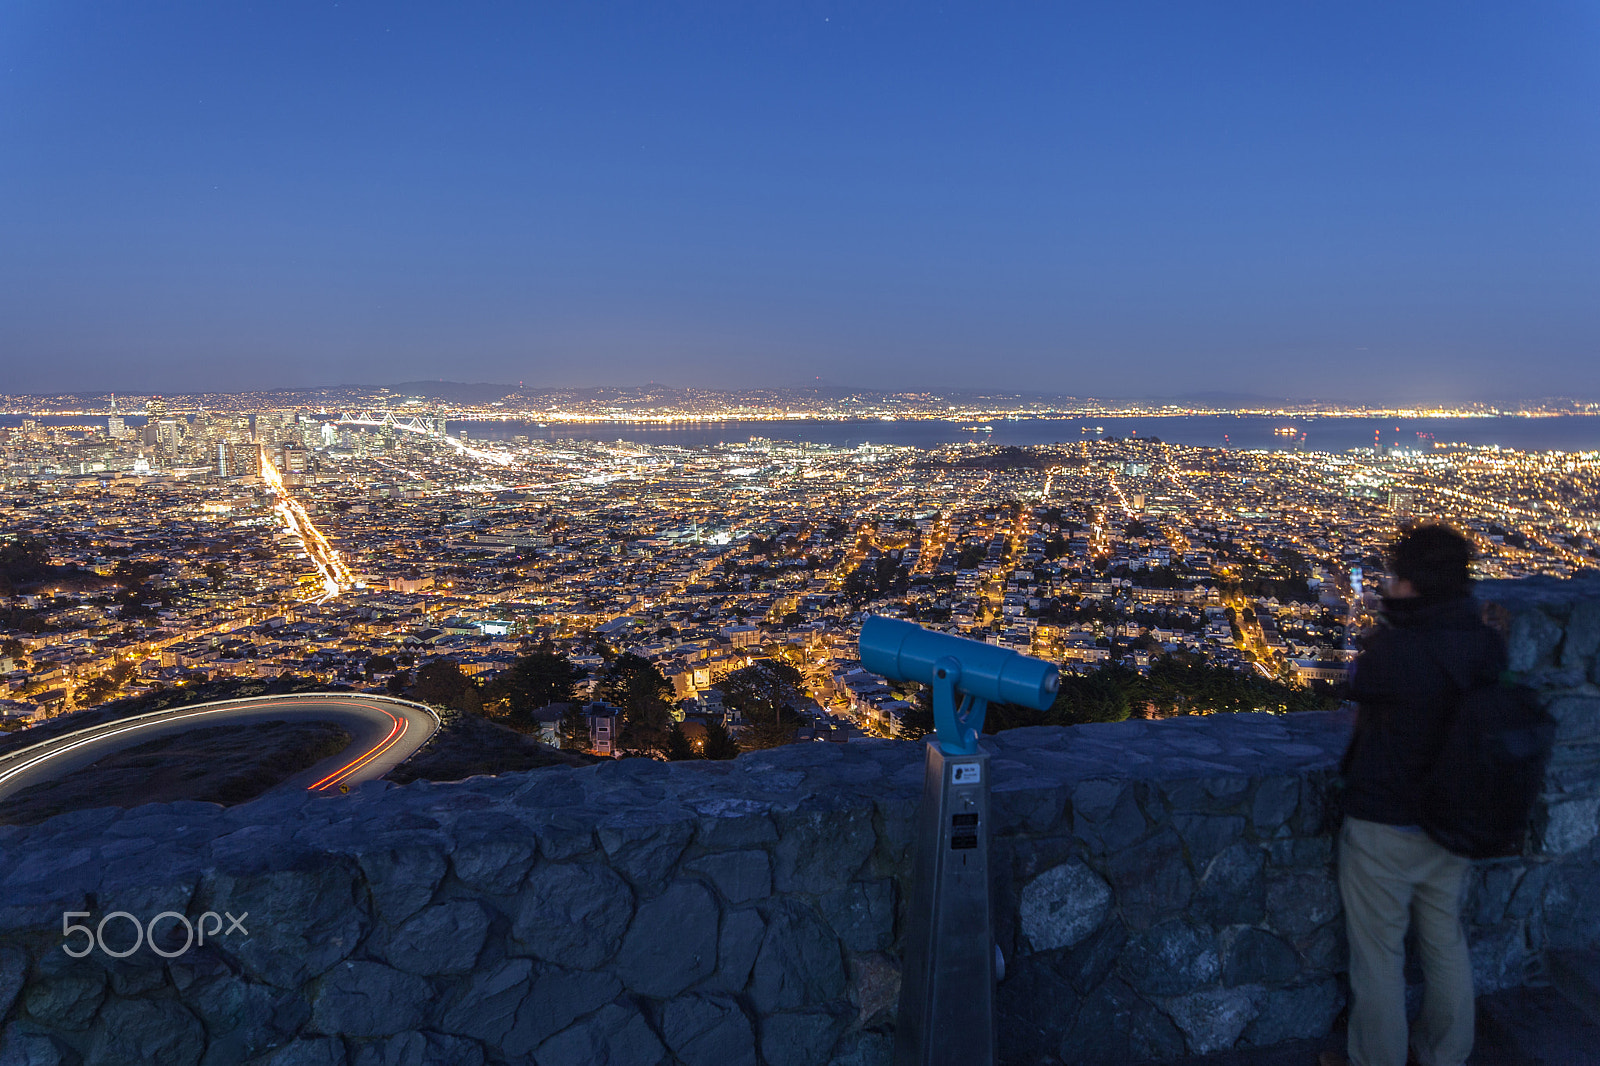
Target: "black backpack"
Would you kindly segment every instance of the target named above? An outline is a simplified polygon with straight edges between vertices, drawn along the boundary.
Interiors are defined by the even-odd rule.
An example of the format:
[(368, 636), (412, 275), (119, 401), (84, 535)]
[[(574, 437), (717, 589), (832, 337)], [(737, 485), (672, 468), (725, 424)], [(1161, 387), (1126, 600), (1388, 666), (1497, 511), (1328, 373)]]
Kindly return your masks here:
[(1431, 838), (1454, 854), (1474, 859), (1520, 855), (1531, 815), (1539, 795), (1556, 730), (1556, 721), (1543, 707), (1535, 691), (1507, 670), (1496, 683), (1462, 691), (1438, 760), (1423, 781), (1418, 821)]

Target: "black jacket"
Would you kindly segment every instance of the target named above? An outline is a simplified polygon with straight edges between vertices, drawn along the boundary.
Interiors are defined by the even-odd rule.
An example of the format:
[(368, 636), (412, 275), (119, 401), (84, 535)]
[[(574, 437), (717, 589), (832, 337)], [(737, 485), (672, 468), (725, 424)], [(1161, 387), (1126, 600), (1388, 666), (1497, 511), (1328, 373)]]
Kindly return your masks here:
[(1507, 665), (1505, 645), (1499, 634), (1481, 621), (1479, 604), (1469, 596), (1445, 601), (1385, 600), (1387, 626), (1372, 633), (1355, 666), (1350, 695), (1358, 702), (1356, 728), (1344, 761), (1346, 814), (1361, 819), (1391, 825), (1416, 825), (1419, 786), (1437, 758), (1461, 691), (1494, 683)]

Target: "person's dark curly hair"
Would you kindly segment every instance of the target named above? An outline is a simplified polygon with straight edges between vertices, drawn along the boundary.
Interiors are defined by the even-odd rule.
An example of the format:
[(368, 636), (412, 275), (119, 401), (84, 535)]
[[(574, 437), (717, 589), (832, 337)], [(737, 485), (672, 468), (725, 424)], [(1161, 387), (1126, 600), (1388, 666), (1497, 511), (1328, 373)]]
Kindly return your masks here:
[(1469, 569), (1474, 554), (1470, 542), (1460, 533), (1446, 525), (1432, 523), (1405, 531), (1389, 548), (1390, 570), (1395, 577), (1409, 582), (1420, 597), (1426, 600), (1445, 600), (1470, 594), (1471, 584)]

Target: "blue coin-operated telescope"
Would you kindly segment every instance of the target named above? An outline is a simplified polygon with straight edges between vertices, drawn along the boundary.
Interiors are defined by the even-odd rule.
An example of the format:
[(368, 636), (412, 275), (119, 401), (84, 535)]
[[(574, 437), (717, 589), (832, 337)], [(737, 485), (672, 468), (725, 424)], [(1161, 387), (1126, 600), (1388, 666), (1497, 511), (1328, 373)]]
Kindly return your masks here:
[(870, 615), (862, 626), (859, 642), (861, 661), (865, 669), (894, 681), (923, 683), (932, 687), (934, 718), (939, 746), (945, 754), (975, 754), (988, 702), (1012, 703), (1044, 711), (1052, 705), (1059, 687), (1059, 670), (1056, 665), (982, 642), (928, 630), (910, 622)]
[(870, 615), (860, 633), (860, 657), (864, 668), (894, 681), (927, 683), (932, 689), (936, 736), (927, 741), (923, 800), (920, 812), (893, 1061), (896, 1066), (994, 1066), (994, 985), (1003, 963), (994, 943), (988, 865), (989, 757), (978, 745), (988, 702), (1007, 702), (1042, 710), (1052, 706), (1059, 684), (1059, 669), (1053, 664), (973, 640), (930, 631), (905, 621)]

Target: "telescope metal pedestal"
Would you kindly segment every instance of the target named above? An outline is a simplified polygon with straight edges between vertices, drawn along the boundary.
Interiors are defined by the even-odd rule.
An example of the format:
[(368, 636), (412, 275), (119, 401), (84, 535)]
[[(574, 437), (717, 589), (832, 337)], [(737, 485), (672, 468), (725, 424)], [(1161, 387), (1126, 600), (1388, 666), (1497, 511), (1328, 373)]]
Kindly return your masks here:
[(995, 970), (989, 871), (989, 755), (946, 754), (932, 738), (928, 739), (924, 791), (920, 814), (893, 1062), (895, 1066), (993, 1066), (995, 1061), (994, 1004)]

